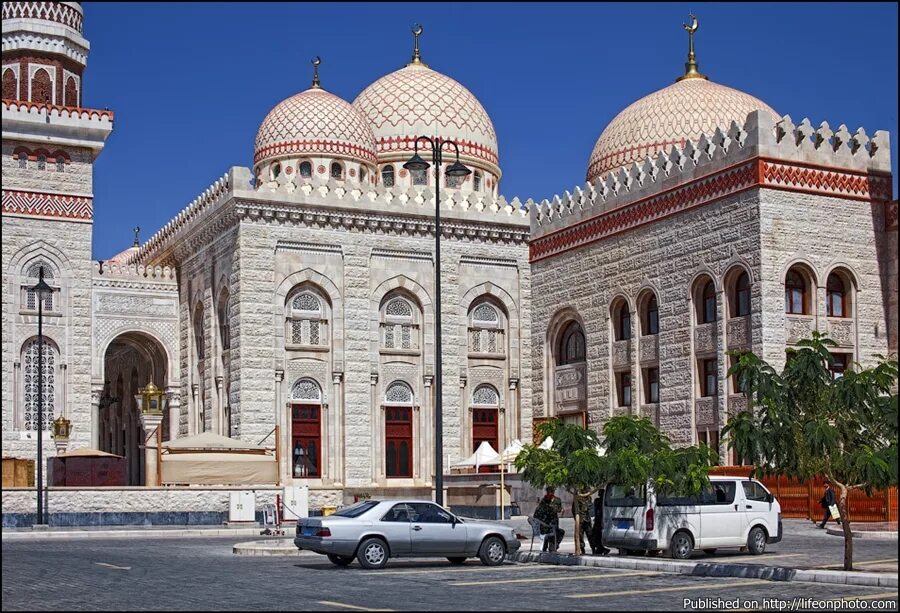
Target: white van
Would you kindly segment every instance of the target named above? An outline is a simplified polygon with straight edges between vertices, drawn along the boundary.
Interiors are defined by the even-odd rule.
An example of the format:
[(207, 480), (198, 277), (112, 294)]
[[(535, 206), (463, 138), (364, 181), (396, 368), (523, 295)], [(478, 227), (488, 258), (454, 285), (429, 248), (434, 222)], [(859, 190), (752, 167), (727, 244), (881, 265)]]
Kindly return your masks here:
[(631, 488), (615, 485), (608, 486), (604, 500), (603, 544), (608, 547), (615, 547), (627, 553), (666, 552), (676, 559), (688, 559), (695, 548), (710, 554), (723, 547), (745, 547), (753, 554), (763, 554), (768, 543), (778, 543), (783, 535), (780, 503), (759, 481), (740, 477), (722, 477), (712, 476), (710, 486), (697, 496), (687, 497), (657, 497), (651, 487)]

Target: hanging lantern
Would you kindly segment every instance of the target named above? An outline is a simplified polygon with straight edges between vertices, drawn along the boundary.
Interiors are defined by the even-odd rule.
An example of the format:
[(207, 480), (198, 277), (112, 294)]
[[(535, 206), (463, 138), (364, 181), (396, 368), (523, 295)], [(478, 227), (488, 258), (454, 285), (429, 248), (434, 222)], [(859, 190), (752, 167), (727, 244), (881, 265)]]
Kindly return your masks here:
[(158, 388), (151, 382), (145, 387), (138, 391), (142, 399), (141, 406), (141, 412), (146, 415), (162, 415), (163, 411), (163, 400), (164, 392)]
[(52, 428), (53, 438), (60, 441), (64, 441), (69, 439), (71, 431), (71, 421), (62, 416), (61, 416), (52, 422)]

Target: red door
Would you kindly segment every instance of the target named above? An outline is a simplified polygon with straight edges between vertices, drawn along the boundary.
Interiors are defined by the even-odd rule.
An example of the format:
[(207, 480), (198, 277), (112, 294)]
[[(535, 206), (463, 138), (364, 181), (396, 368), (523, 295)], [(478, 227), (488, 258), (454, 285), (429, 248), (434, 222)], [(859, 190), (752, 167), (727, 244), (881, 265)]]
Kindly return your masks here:
[(385, 407), (385, 457), (386, 477), (412, 477), (412, 412), (410, 407)]
[[(473, 452), (477, 450), (481, 443), (487, 441), (495, 451), (501, 452), (503, 450), (498, 449), (498, 409), (493, 409), (475, 408), (473, 411), (473, 432), (472, 436), (473, 444)], [(479, 472), (492, 472), (496, 467), (484, 466), (479, 468)]]
[(294, 476), (304, 478), (316, 478), (321, 477), (321, 409), (320, 405), (292, 404), (292, 463)]

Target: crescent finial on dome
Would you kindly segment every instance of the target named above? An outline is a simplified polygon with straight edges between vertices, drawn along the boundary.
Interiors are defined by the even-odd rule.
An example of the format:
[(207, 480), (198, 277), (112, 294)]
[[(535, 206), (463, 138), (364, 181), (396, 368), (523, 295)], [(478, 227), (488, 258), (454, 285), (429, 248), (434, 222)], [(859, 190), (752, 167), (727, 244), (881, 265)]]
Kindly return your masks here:
[(683, 29), (688, 33), (689, 39), (689, 47), (688, 60), (685, 64), (685, 74), (678, 78), (676, 82), (686, 79), (693, 78), (698, 78), (707, 79), (709, 78), (699, 72), (694, 49), (694, 40), (693, 42), (694, 33), (698, 30), (699, 24), (698, 20), (692, 12), (689, 16), (691, 20), (691, 25), (683, 24)]
[(311, 64), (313, 65), (314, 71), (313, 79), (311, 87), (317, 89), (321, 89), (321, 87), (318, 72), (318, 67), (321, 63), (321, 57), (317, 56), (311, 60)]
[(414, 36), (414, 49), (412, 59), (408, 65), (418, 65), (427, 66), (421, 59), (419, 47), (419, 38), (424, 30), (423, 26), (417, 23), (413, 24), (412, 32)]

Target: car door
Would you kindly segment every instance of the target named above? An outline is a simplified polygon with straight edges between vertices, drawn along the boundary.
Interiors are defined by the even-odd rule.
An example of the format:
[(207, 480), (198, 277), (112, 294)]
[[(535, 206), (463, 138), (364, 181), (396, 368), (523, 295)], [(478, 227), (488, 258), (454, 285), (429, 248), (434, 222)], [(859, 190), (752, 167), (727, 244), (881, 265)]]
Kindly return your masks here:
[(746, 534), (753, 525), (763, 524), (769, 535), (773, 537), (777, 536), (778, 525), (777, 513), (773, 511), (773, 504), (768, 501), (769, 493), (760, 483), (751, 480), (741, 481), (744, 497), (742, 503), (744, 514), (743, 530)]
[(410, 538), (412, 555), (446, 555), (461, 554), (465, 552), (467, 536), (466, 527), (464, 523), (456, 521), (454, 516), (436, 504), (430, 503), (408, 503), (412, 510), (410, 529)]
[(410, 521), (414, 513), (410, 506), (405, 503), (399, 503), (391, 507), (388, 511), (381, 519), (379, 523), (379, 528), (386, 538), (392, 555), (409, 555), (411, 550), (410, 535)]
[(716, 480), (711, 482), (711, 487), (705, 490), (701, 496), (700, 515), (700, 537), (696, 546), (701, 549), (744, 545), (743, 537), (745, 516), (743, 507), (743, 490), (738, 491), (736, 481), (722, 481)]

